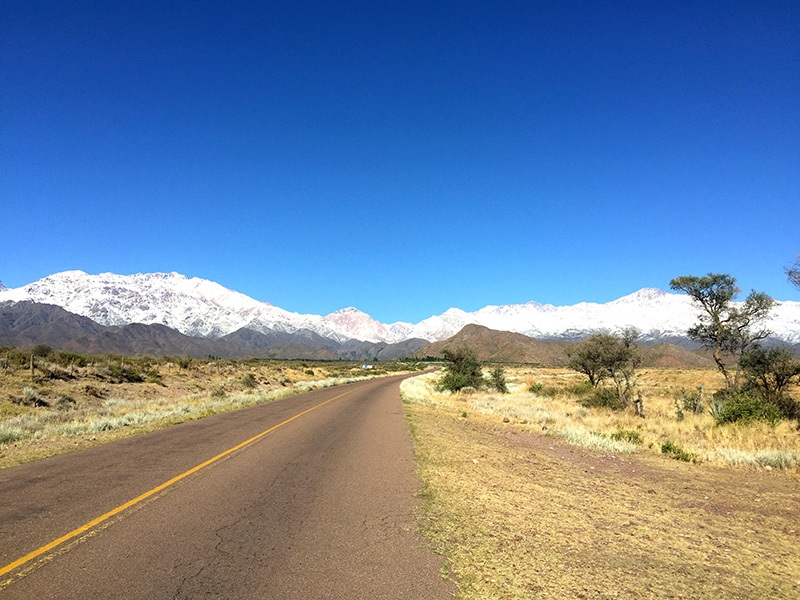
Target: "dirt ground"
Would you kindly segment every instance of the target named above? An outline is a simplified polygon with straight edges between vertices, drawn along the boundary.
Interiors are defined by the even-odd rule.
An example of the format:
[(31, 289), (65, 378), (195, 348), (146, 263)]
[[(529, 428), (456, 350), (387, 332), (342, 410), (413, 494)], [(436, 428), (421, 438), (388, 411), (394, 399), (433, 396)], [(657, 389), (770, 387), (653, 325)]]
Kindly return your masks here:
[(463, 417), (417, 404), (405, 405), (416, 443), (420, 475), (425, 483), (426, 534), (449, 560), (452, 577), (459, 582), (461, 598), (737, 598), (800, 598), (800, 476), (795, 472), (761, 471), (677, 462), (666, 457), (643, 454), (617, 456), (572, 446), (552, 435), (522, 431), (498, 418), (477, 416)]

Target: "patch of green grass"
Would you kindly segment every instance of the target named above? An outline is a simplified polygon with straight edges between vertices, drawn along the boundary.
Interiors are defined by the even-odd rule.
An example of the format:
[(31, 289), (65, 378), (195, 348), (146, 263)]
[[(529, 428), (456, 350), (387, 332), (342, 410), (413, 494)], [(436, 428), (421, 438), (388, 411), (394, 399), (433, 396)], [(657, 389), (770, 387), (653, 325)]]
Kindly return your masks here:
[(697, 456), (686, 451), (681, 448), (676, 444), (669, 440), (668, 440), (661, 444), (661, 452), (676, 460), (687, 462), (697, 462)]
[(611, 440), (621, 441), (639, 446), (643, 444), (644, 442), (643, 438), (640, 432), (633, 430), (618, 429), (617, 431), (613, 432), (610, 436)]

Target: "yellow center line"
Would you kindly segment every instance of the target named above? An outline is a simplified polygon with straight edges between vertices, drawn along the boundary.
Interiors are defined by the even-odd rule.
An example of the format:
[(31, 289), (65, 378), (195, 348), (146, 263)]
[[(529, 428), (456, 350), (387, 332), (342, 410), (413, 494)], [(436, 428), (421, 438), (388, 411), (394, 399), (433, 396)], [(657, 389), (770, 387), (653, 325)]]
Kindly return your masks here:
[[(258, 440), (285, 425), (315, 410), (357, 390), (353, 389), (336, 396), (297, 414), (290, 418), (217, 455), (129, 501), (96, 518), (5, 566), (0, 569), (0, 577), (5, 575), (40, 556), (47, 553), (68, 541), (82, 534), (152, 496), (206, 467)], [(0, 590), (5, 582), (0, 582)]]

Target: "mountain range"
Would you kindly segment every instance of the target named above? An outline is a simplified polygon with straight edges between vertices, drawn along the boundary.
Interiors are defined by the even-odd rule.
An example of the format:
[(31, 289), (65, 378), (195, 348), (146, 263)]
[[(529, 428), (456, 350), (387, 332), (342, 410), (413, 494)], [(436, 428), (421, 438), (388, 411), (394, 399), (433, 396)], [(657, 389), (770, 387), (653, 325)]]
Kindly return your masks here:
[[(113, 338), (134, 324), (160, 326), (147, 334), (162, 339), (162, 345), (188, 348), (195, 344), (207, 348), (216, 346), (218, 350), (202, 353), (225, 356), (237, 354), (236, 348), (268, 350), (299, 344), (304, 352), (357, 360), (383, 352), (387, 356), (403, 352), (412, 354), (426, 343), (447, 340), (470, 324), (544, 340), (576, 341), (598, 331), (619, 331), (627, 327), (637, 327), (645, 343), (672, 342), (686, 345), (686, 332), (696, 321), (699, 313), (687, 296), (646, 288), (614, 301), (602, 304), (584, 302), (569, 306), (557, 306), (532, 302), (485, 307), (472, 313), (453, 308), (415, 324), (402, 322), (383, 324), (355, 308), (345, 308), (324, 316), (295, 313), (252, 298), (211, 281), (172, 273), (123, 275), (109, 274), (90, 275), (80, 271), (68, 271), (55, 274), (19, 288), (9, 289), (0, 284), (0, 303), (7, 309), (23, 302), (30, 313), (32, 305), (51, 305), (91, 321), (94, 325), (84, 324), (79, 329), (101, 327), (113, 329), (88, 331), (84, 335)], [(773, 310), (767, 325), (773, 332), (773, 339), (794, 345), (800, 343), (800, 302), (785, 301)], [(166, 343), (166, 328), (180, 334), (185, 338), (170, 337), (173, 341)]]

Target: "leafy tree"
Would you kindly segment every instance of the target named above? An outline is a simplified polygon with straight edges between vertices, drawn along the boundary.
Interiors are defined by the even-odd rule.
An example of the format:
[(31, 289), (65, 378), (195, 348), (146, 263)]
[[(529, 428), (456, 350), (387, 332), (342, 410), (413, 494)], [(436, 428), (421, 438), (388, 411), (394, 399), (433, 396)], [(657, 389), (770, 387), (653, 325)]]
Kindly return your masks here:
[(630, 399), (634, 383), (635, 371), (641, 364), (641, 357), (633, 345), (640, 333), (631, 327), (620, 334), (603, 333), (595, 334), (566, 351), (569, 357), (568, 367), (586, 375), (593, 387), (597, 388), (602, 381), (609, 378), (614, 382), (619, 407), (626, 407)]
[(702, 347), (711, 350), (715, 363), (725, 379), (727, 388), (732, 389), (737, 386), (739, 373), (738, 366), (733, 376), (729, 371), (724, 359), (728, 356), (738, 359), (745, 352), (754, 347), (772, 332), (760, 326), (776, 303), (773, 299), (764, 293), (752, 291), (742, 304), (733, 302), (741, 290), (736, 285), (736, 279), (730, 275), (710, 273), (705, 277), (681, 276), (670, 281), (670, 289), (684, 292), (704, 311), (700, 315), (698, 324), (689, 329), (687, 333), (690, 338), (700, 343)]
[(635, 379), (635, 371), (641, 365), (642, 357), (633, 345), (640, 334), (635, 328), (628, 328), (616, 337), (616, 342), (609, 350), (607, 368), (611, 378), (614, 382), (619, 401), (622, 406), (627, 406), (631, 398)]
[(610, 334), (595, 334), (583, 341), (577, 343), (566, 351), (569, 360), (567, 366), (571, 369), (584, 374), (588, 377), (590, 383), (595, 389), (609, 374), (605, 362), (605, 348), (611, 343)]
[(34, 346), (31, 350), (31, 354), (37, 357), (44, 358), (50, 357), (54, 352), (53, 348), (47, 344), (41, 343)]
[(493, 369), (490, 375), (490, 381), (491, 385), (494, 389), (500, 393), (505, 394), (509, 392), (506, 381), (505, 376), (505, 372), (503, 368), (499, 367), (494, 369)]
[(788, 394), (788, 388), (795, 380), (800, 379), (800, 361), (789, 348), (782, 346), (767, 349), (755, 348), (743, 354), (740, 360), (740, 364), (747, 381), (747, 388), (752, 391), (764, 401), (773, 404), (779, 408), (783, 416), (787, 418), (796, 418), (800, 417), (799, 405)]
[(444, 374), (437, 387), (441, 390), (458, 391), (466, 387), (481, 388), (485, 384), (481, 367), (474, 350), (467, 348), (460, 348), (452, 350), (443, 350), (443, 356), (447, 363)]
[(796, 259), (793, 265), (785, 269), (789, 281), (798, 288), (800, 288), (800, 254), (798, 254)]

